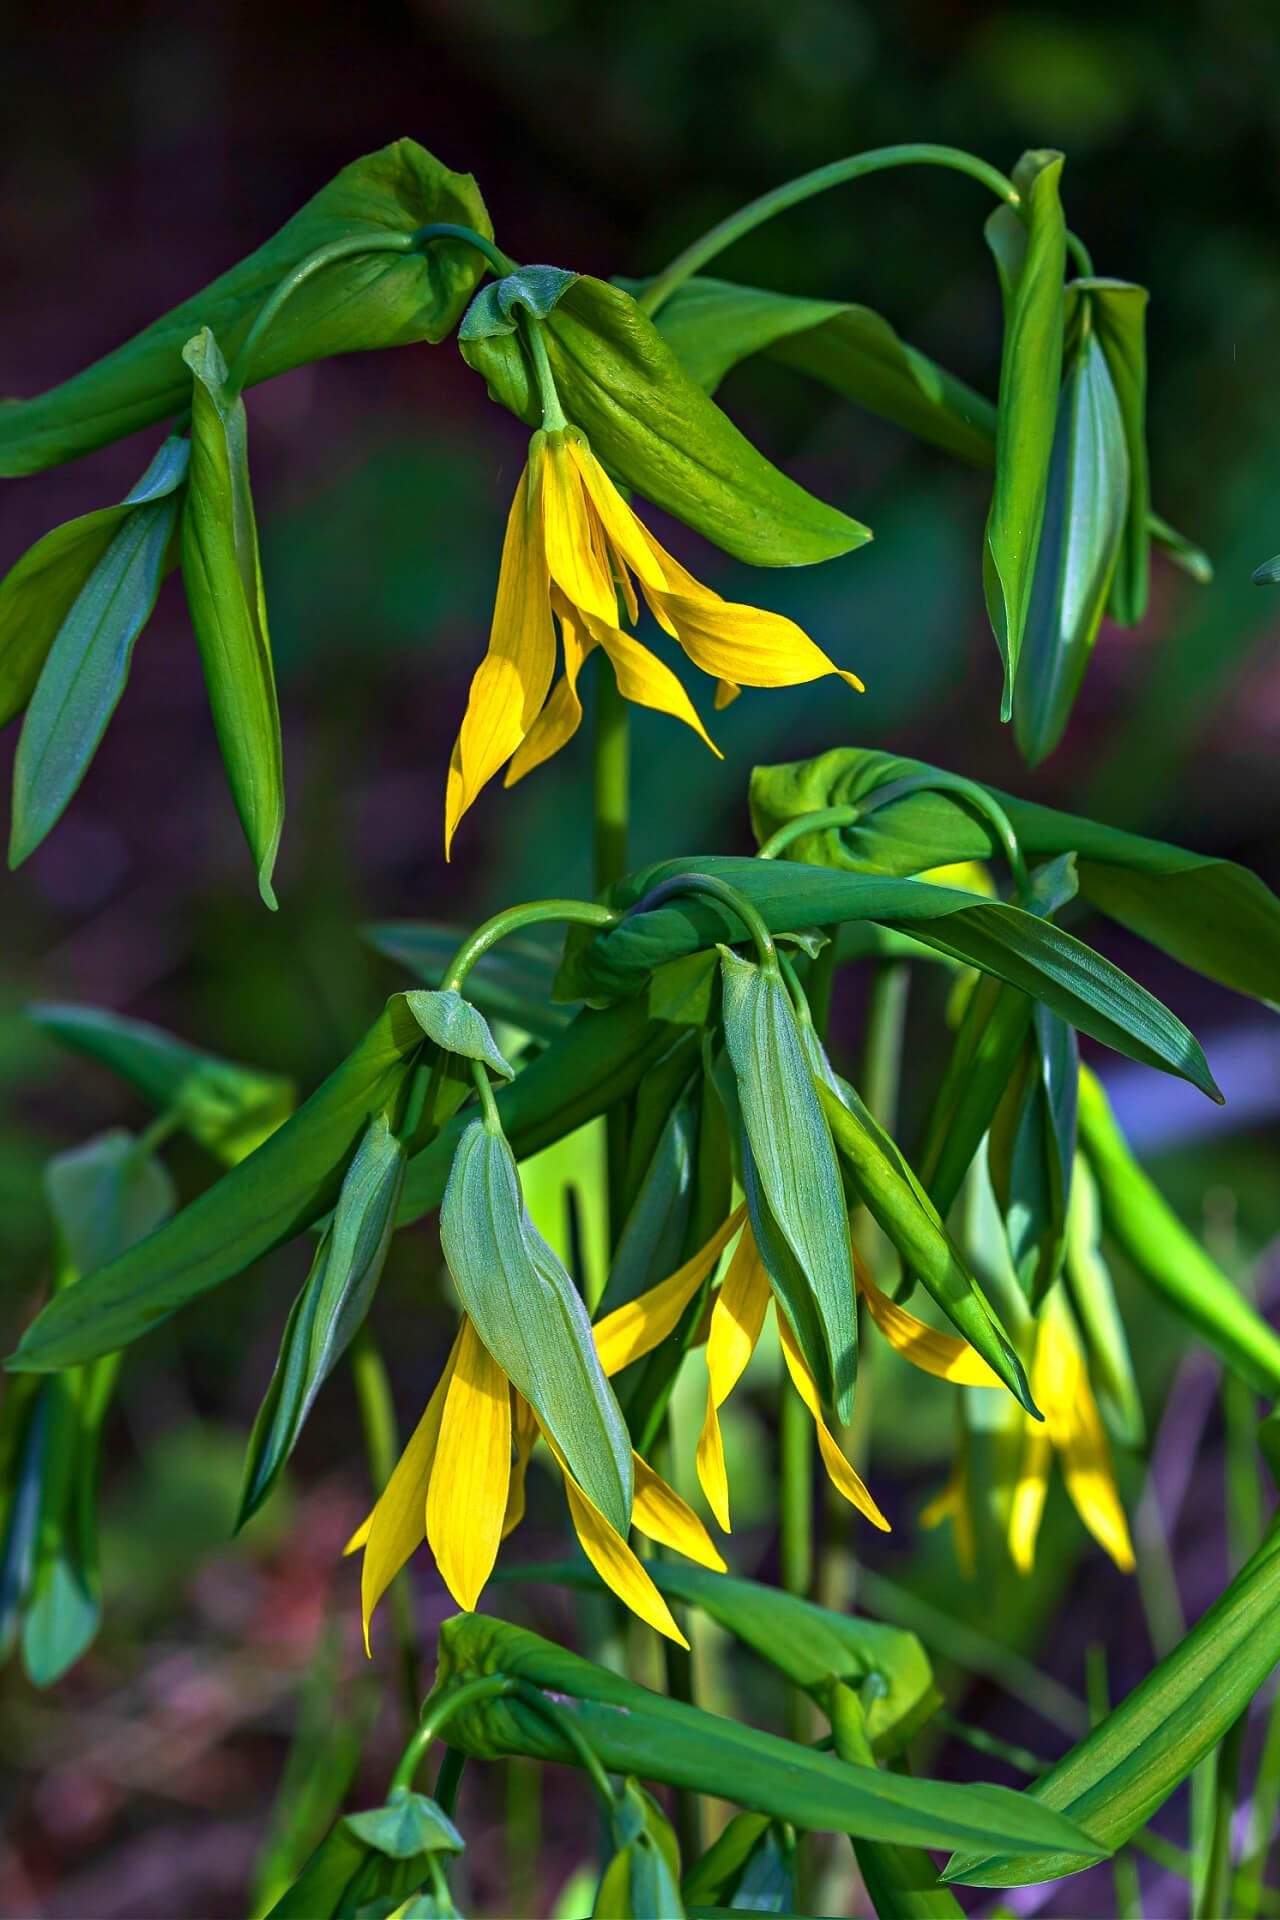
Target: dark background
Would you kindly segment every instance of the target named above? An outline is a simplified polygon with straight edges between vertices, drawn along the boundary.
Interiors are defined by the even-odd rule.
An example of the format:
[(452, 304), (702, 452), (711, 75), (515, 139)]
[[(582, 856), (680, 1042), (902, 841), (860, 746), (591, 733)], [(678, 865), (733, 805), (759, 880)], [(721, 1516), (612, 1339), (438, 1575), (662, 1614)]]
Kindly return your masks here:
[[(1215, 556), (1217, 582), (1201, 590), (1157, 559), (1151, 616), (1134, 634), (1105, 627), (1071, 735), (1049, 766), (1027, 777), (997, 719), (998, 661), (981, 607), (980, 552), (987, 483), (776, 367), (740, 369), (720, 398), (775, 460), (875, 528), (875, 545), (816, 572), (750, 575), (687, 536), (678, 549), (719, 590), (791, 612), (870, 690), (748, 694), (716, 723), (721, 765), (671, 721), (636, 721), (636, 856), (750, 846), (744, 794), (750, 765), (854, 740), (919, 753), (967, 773), (1276, 871), (1279, 596), (1252, 587), (1250, 571), (1280, 545), (1275, 348), (1280, 267), (1280, 32), (1271, 0), (1045, 6), (826, 0), (690, 0), (240, 7), (0, 8), (0, 393), (26, 396), (67, 376), (249, 251), (350, 158), (405, 133), (478, 179), (507, 252), (611, 276), (649, 273), (717, 217), (781, 179), (855, 149), (910, 138), (956, 143), (1009, 170), (1023, 146), (1062, 146), (1068, 214), (1100, 268), (1151, 288), (1151, 434), (1156, 505)], [(418, 915), (476, 920), (510, 899), (590, 887), (578, 748), (507, 796), (490, 787), (442, 863), (443, 768), (489, 620), (500, 535), (525, 440), (446, 343), (303, 368), (250, 395), (251, 454), (285, 724), (289, 807), (274, 918), (261, 909), (219, 766), (180, 586), (167, 586), (106, 741), (68, 816), (20, 874), (0, 878), (0, 1248), (7, 1330), (21, 1324), (48, 1261), (38, 1170), (50, 1152), (139, 1113), (105, 1076), (57, 1056), (20, 1018), (31, 996), (89, 999), (314, 1084), (401, 979), (358, 939), (362, 921)], [(115, 1612), (101, 1646), (52, 1702), (15, 1680), (3, 1703), (18, 1824), (0, 1857), (0, 1903), (53, 1915), (238, 1911), (306, 1655), (329, 1597), (349, 1613), (355, 1580), (333, 1560), (362, 1497), (359, 1437), (343, 1383), (331, 1387), (301, 1450), (292, 1515), (281, 1505), (244, 1556), (221, 1551), (240, 1453), (303, 1255), (292, 1248), (150, 1343), (127, 1371), (108, 1484)], [(980, 228), (990, 204), (974, 182), (919, 170), (845, 187), (741, 243), (716, 271), (791, 292), (867, 301), (928, 352), (992, 392), (999, 353), (997, 292)], [(1227, 1091), (1263, 1127), (1274, 1114), (1275, 1031), (1253, 1011), (1114, 939), (1109, 947), (1234, 1061)], [(0, 569), (50, 525), (120, 497), (146, 464), (153, 435), (2, 490)], [(408, 1420), (431, 1384), (441, 1342), (430, 1238), (408, 1236), (380, 1308)], [(1246, 1253), (1275, 1229), (1262, 1133), (1226, 1121), (1183, 1182), (1190, 1213), (1223, 1192)], [(1136, 1136), (1185, 1150), (1208, 1120), (1148, 1078), (1123, 1084)], [(189, 1192), (210, 1174), (194, 1151), (174, 1163)], [(1122, 1660), (1147, 1658), (1139, 1628)], [(442, 1610), (428, 1569), (422, 1605)]]

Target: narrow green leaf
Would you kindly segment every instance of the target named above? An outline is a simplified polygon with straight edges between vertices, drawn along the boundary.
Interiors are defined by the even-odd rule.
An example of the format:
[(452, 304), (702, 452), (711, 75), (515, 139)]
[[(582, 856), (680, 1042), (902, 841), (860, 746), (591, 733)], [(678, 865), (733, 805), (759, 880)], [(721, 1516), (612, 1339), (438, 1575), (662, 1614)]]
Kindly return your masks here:
[(1042, 524), (1015, 678), (1015, 735), (1023, 759), (1033, 767), (1053, 751), (1065, 730), (1095, 642), (1125, 540), (1130, 500), (1130, 463), (1123, 415), (1103, 348), (1091, 325), (1065, 367), (1047, 476)]
[(455, 989), (431, 991), (411, 990), (403, 997), (426, 1035), (443, 1051), (482, 1062), (505, 1080), (514, 1079), (514, 1070), (499, 1051), (484, 1015)]
[(0, 726), (5, 725), (28, 705), (55, 638), (130, 513), (122, 504), (84, 515), (53, 529), (18, 559), (0, 583)]
[[(756, 966), (722, 946), (723, 1026), (749, 1151), (746, 1191), (760, 1253), (823, 1395), (843, 1422), (851, 1417), (856, 1370), (855, 1288), (843, 1188), (832, 1140), (791, 999), (777, 968)], [(759, 1197), (792, 1258), (777, 1260), (774, 1234), (769, 1231)]]
[[(1231, 862), (1133, 834), (988, 788), (1007, 814), (1028, 859), (1075, 851), (1081, 896), (1100, 911), (1208, 977), (1265, 1001), (1280, 1002), (1280, 902), (1256, 875)], [(791, 861), (810, 861), (844, 871), (904, 875), (956, 861), (1002, 858), (991, 825), (954, 791), (916, 791), (875, 811), (851, 827), (826, 829), (799, 839), (787, 850)], [(753, 770), (751, 789), (752, 824), (761, 842), (786, 821), (835, 805), (858, 804), (883, 784), (932, 771), (925, 763), (868, 748), (837, 748), (814, 759)]]
[(405, 1165), (405, 1152), (383, 1113), (371, 1121), (345, 1175), (332, 1218), (325, 1229), (309, 1275), (288, 1316), (276, 1365), (250, 1437), (236, 1527), (237, 1531), (268, 1497), (294, 1448), (319, 1391), (365, 1319), (380, 1277), (392, 1236)]
[(1096, 1183), (1105, 1231), (1149, 1288), (1243, 1379), (1260, 1392), (1280, 1395), (1280, 1337), (1260, 1316), (1182, 1224), (1132, 1154), (1116, 1122), (1099, 1081), (1086, 1069), (1081, 1069), (1079, 1115), (1081, 1144)]
[[(489, 218), (471, 175), (452, 173), (414, 141), (402, 139), (345, 167), (268, 241), (208, 286), (74, 378), (33, 399), (0, 406), (0, 477), (24, 474), (69, 460), (179, 412), (187, 405), (189, 389), (181, 351), (196, 330), (207, 326), (233, 359), (254, 318), (279, 283), (319, 248), (365, 235), (376, 242), (438, 221), (466, 225), (490, 237)], [(333, 262), (309, 278), (292, 294), (262, 341), (249, 376), (260, 381), (295, 366), (334, 354), (445, 338), (452, 330), (484, 270), (481, 255), (464, 241), (441, 239), (419, 252), (358, 254)]]
[(1280, 553), (1257, 567), (1251, 575), (1252, 583), (1259, 585), (1267, 585), (1280, 584)]
[[(688, 375), (656, 327), (623, 289), (583, 275), (569, 288), (542, 328), (563, 410), (615, 477), (743, 561), (757, 565), (798, 565), (828, 559), (862, 545), (870, 537), (866, 527), (806, 492), (769, 462)], [(465, 359), (488, 380), (490, 394), (532, 427), (541, 424), (539, 392), (517, 336), (459, 342)]]
[(983, 573), (988, 611), (1006, 671), (1001, 718), (1011, 718), (1015, 684), (1041, 534), (1060, 385), (1064, 323), (1065, 222), (1059, 197), (1062, 154), (1047, 150), (1025, 153), (1012, 175), (1022, 197), (1017, 210), (1002, 205), (987, 219), (986, 233), (1000, 276), (1005, 315), (998, 407), (994, 490), (986, 530)]
[[(1142, 1827), (1234, 1723), (1280, 1658), (1280, 1533), (1274, 1530), (1194, 1628), (1084, 1740), (1027, 1790), (1026, 1802), (1059, 1810), (1086, 1827), (1108, 1851), (1114, 1851)], [(1025, 1885), (1057, 1878), (1078, 1869), (1065, 1855), (1054, 1851), (1012, 1859), (1008, 1850), (985, 1847), (954, 1856), (945, 1869), (945, 1879), (979, 1887)]]
[(1149, 592), (1149, 567), (1152, 524), (1146, 426), (1147, 359), (1146, 352), (1147, 289), (1127, 282), (1098, 278), (1071, 281), (1066, 288), (1066, 324), (1069, 334), (1078, 323), (1080, 308), (1087, 305), (1096, 338), (1106, 361), (1120, 410), (1128, 461), (1128, 508), (1108, 606), (1108, 615), (1124, 626), (1137, 625), (1146, 611)]
[(534, 1227), (525, 1206), (514, 1156), (503, 1134), (476, 1119), (463, 1131), (440, 1210), (441, 1242), (461, 1300), (488, 1352), (534, 1409), (584, 1491), (618, 1532), (625, 1536), (630, 1522), (632, 1490), (631, 1443), (621, 1413), (598, 1359), (586, 1306), (556, 1255)]
[(35, 1003), (27, 1008), (27, 1017), (38, 1027), (72, 1049), (118, 1073), (160, 1112), (176, 1111), (189, 1135), (227, 1164), (237, 1164), (266, 1139), (292, 1112), (297, 1092), (291, 1079), (236, 1063), (192, 1047), (152, 1025), (99, 1009), (64, 1003)]
[(1145, 1419), (1128, 1340), (1101, 1245), (1102, 1221), (1097, 1187), (1087, 1156), (1077, 1151), (1071, 1184), (1065, 1255), (1065, 1275), (1074, 1311), (1087, 1349), (1090, 1377), (1101, 1412), (1120, 1444), (1136, 1449), (1145, 1444)]
[(373, 1114), (385, 1111), (396, 1120), (416, 1053), (425, 1044), (421, 1029), (400, 996), (393, 996), (365, 1039), (293, 1115), (256, 1150), (161, 1229), (69, 1291), (54, 1298), (27, 1329), (11, 1367), (48, 1372), (125, 1346), (190, 1301), (323, 1215), (336, 1202), (349, 1159)]
[[(698, 1791), (727, 1794), (738, 1804), (809, 1829), (864, 1834), (910, 1844), (948, 1846), (951, 1833), (974, 1836), (955, 1843), (989, 1845), (998, 1833), (1006, 1846), (1027, 1851), (1040, 1845), (1050, 1819), (1081, 1866), (1097, 1856), (1097, 1847), (1079, 1828), (1015, 1792), (991, 1785), (961, 1786), (857, 1767), (683, 1703), (669, 1700), (521, 1629), (479, 1614), (462, 1614), (443, 1623), (437, 1681), (446, 1684), (477, 1674), (498, 1671), (524, 1679), (553, 1695), (561, 1711), (569, 1711), (607, 1769)], [(553, 1727), (515, 1696), (461, 1707), (449, 1719), (449, 1742), (476, 1758), (492, 1758), (512, 1753), (573, 1764), (577, 1757)]]
[(113, 535), (55, 633), (27, 709), (14, 766), (14, 797), (9, 853), (10, 867), (17, 867), (37, 847), (63, 813), (88, 767), (126, 684), (135, 641), (149, 617), (167, 569), (190, 450), (186, 439), (168, 439), (125, 504), (138, 503), (119, 520)]
[[(640, 1177), (610, 1261), (607, 1283), (598, 1310), (604, 1314), (633, 1299), (667, 1277), (680, 1265), (693, 1202), (700, 1103), (697, 1081), (684, 1088), (671, 1106)], [(679, 1069), (687, 1079), (689, 1058), (682, 1049), (678, 1057)]]
[(1037, 1008), (1019, 1072), (1014, 1073), (992, 1123), (989, 1157), (992, 1185), (1002, 1213), (1013, 1269), (1034, 1310), (1060, 1275), (1066, 1248), (1067, 1218), (1075, 1146), (1078, 1071), (1078, 1050), (1072, 1030), (1042, 1008)]
[(257, 866), (259, 887), (266, 905), (276, 907), (271, 880), (284, 819), (283, 750), (256, 529), (249, 486), (244, 403), (226, 389), (227, 369), (216, 340), (207, 327), (184, 346), (183, 356), (193, 373), (190, 479), (182, 526), (182, 565), (192, 620), (200, 650), (215, 727), (237, 810)]

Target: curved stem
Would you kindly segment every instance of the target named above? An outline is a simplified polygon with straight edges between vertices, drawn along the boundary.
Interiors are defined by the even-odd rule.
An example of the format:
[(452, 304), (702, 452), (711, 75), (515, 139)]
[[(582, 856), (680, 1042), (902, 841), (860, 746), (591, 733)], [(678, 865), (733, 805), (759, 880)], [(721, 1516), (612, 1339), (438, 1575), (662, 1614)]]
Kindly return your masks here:
[(628, 708), (604, 649), (600, 648), (595, 690), (593, 769), (594, 797), (594, 884), (601, 893), (621, 878), (627, 868), (629, 821), (630, 725)]
[(415, 251), (435, 239), (453, 239), (469, 244), (482, 254), (497, 276), (504, 277), (514, 271), (516, 263), (499, 248), (495, 242), (464, 225), (449, 223), (434, 223), (418, 228), (410, 238)]
[(605, 928), (615, 926), (623, 916), (618, 911), (596, 903), (567, 899), (548, 899), (509, 908), (494, 916), (469, 936), (460, 947), (441, 983), (443, 990), (459, 990), (474, 965), (502, 938), (527, 926), (544, 922), (559, 921)]
[(1080, 237), (1068, 230), (1066, 236), (1067, 249), (1074, 259), (1082, 275), (1087, 278), (1094, 278), (1095, 268), (1090, 251)]
[(731, 214), (682, 251), (647, 287), (637, 302), (651, 316), (680, 285), (735, 242), (776, 215), (824, 191), (865, 176), (904, 165), (931, 164), (967, 174), (989, 188), (998, 199), (1016, 207), (1021, 199), (1017, 189), (1005, 175), (979, 158), (953, 146), (914, 143), (874, 149), (825, 165), (779, 186)]
[(540, 322), (523, 308), (518, 306), (517, 315), (533, 366), (538, 389), (542, 415), (541, 426), (545, 432), (561, 432), (569, 424), (561, 404), (550, 365), (544, 332)]
[(612, 1784), (595, 1750), (570, 1715), (550, 1700), (533, 1683), (514, 1678), (510, 1683), (510, 1691), (524, 1704), (543, 1718), (572, 1749), (591, 1780), (592, 1786), (606, 1813), (612, 1813), (616, 1803)]
[(756, 857), (762, 859), (777, 859), (794, 841), (809, 834), (828, 829), (856, 825), (862, 810), (856, 805), (838, 805), (803, 814), (783, 823), (758, 848)]
[(1019, 893), (1025, 897), (1030, 885), (1030, 877), (1015, 830), (1005, 810), (988, 790), (965, 777), (932, 768), (927, 772), (906, 776), (876, 789), (860, 804), (859, 813), (863, 818), (915, 792), (938, 791), (953, 793), (966, 800), (994, 831), (1009, 866)]
[(237, 353), (229, 374), (226, 389), (230, 396), (238, 395), (247, 384), (256, 348), (288, 300), (306, 281), (331, 264), (358, 255), (384, 252), (409, 253), (415, 249), (414, 235), (389, 233), (381, 237), (365, 235), (334, 241), (310, 254), (279, 282), (257, 313)]
[(772, 935), (766, 923), (755, 907), (736, 889), (716, 876), (695, 872), (676, 875), (658, 884), (628, 911), (627, 918), (654, 910), (669, 899), (682, 893), (703, 893), (719, 900), (730, 907), (743, 923), (756, 946), (761, 965), (772, 968), (777, 966), (777, 955)]
[(404, 1750), (390, 1782), (390, 1792), (411, 1789), (415, 1775), (433, 1740), (437, 1738), (453, 1713), (463, 1706), (475, 1704), (510, 1693), (516, 1684), (503, 1674), (490, 1674), (476, 1677), (452, 1688), (447, 1688), (435, 1694), (427, 1701), (414, 1733)]

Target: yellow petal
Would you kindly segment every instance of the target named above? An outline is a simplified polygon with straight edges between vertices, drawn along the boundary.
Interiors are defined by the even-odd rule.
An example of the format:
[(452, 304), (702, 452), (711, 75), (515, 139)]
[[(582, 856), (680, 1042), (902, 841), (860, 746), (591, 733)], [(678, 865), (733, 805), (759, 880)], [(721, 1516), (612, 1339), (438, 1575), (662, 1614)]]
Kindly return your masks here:
[(538, 1426), (535, 1414), (527, 1401), (513, 1390), (513, 1436), (515, 1452), (502, 1531), (502, 1540), (506, 1540), (524, 1519), (526, 1508), (526, 1485), (528, 1464), (538, 1436)]
[(488, 652), (472, 679), (467, 708), (449, 766), (446, 799), (445, 851), (448, 858), (458, 822), (485, 785), (517, 749), (543, 706), (554, 674), (556, 651), (549, 596), (550, 584), (538, 526), (541, 459), (535, 444), (508, 517)]
[(709, 1384), (706, 1412), (696, 1451), (696, 1470), (703, 1493), (721, 1530), (727, 1533), (731, 1531), (728, 1482), (722, 1434), (713, 1392)]
[(772, 1295), (771, 1286), (750, 1226), (746, 1226), (713, 1307), (706, 1352), (712, 1394), (717, 1407), (721, 1406), (739, 1380), (755, 1349)]
[(1053, 1443), (1059, 1450), (1067, 1490), (1085, 1526), (1122, 1571), (1132, 1571), (1135, 1563), (1130, 1533), (1114, 1475), (1110, 1451), (1079, 1346), (1051, 1305), (1037, 1344), (1036, 1388)]
[(1008, 1542), (1011, 1559), (1020, 1572), (1028, 1575), (1034, 1567), (1035, 1547), (1043, 1512), (1054, 1446), (1044, 1423), (1035, 1422), (1027, 1418), (1017, 1481), (1014, 1488), (1008, 1522)]
[[(662, 551), (616, 488), (584, 440), (571, 433), (567, 438), (569, 455), (609, 545), (621, 563), (621, 570), (634, 572), (645, 587), (663, 591), (668, 584), (660, 558)], [(637, 614), (633, 611), (631, 617), (633, 624)]]
[(719, 758), (724, 757), (709, 736), (685, 688), (673, 671), (644, 645), (616, 626), (592, 621), (592, 634), (609, 655), (620, 692), (629, 701), (675, 717), (690, 727)]
[(464, 1320), (434, 1392), (372, 1512), (347, 1547), (348, 1552), (365, 1547), (361, 1573), (361, 1601), (366, 1652), (370, 1649), (369, 1631), (371, 1615), (387, 1587), (426, 1537), (425, 1506), (445, 1404), (467, 1324)]
[(864, 690), (858, 676), (837, 667), (802, 629), (784, 616), (749, 606), (725, 602), (701, 587), (695, 594), (687, 591), (652, 596), (651, 605), (662, 607), (683, 650), (697, 668), (722, 681), (759, 687), (779, 687), (805, 683), (835, 673), (857, 691)]
[(715, 1265), (722, 1252), (742, 1224), (746, 1206), (737, 1207), (696, 1254), (666, 1280), (605, 1316), (592, 1329), (600, 1361), (606, 1375), (612, 1376), (659, 1345), (676, 1326), (686, 1307)]
[(496, 1560), (507, 1509), (511, 1469), (511, 1419), (509, 1382), (467, 1319), (445, 1405), (426, 1501), (426, 1535), (444, 1582), (463, 1610), (473, 1610)]
[(573, 1525), (584, 1552), (606, 1585), (642, 1620), (686, 1648), (689, 1643), (676, 1624), (669, 1608), (638, 1557), (610, 1525), (566, 1469), (563, 1477)]
[(987, 866), (977, 860), (951, 863), (921, 871), (915, 877), (926, 882), (971, 892), (992, 899), (999, 897)]
[(728, 680), (721, 679), (717, 684), (714, 699), (714, 706), (717, 712), (723, 710), (735, 701), (741, 693), (741, 687)]
[(565, 671), (510, 762), (503, 783), (508, 789), (560, 750), (576, 733), (583, 717), (577, 683), (582, 664), (596, 643), (567, 604), (561, 614)]
[(699, 1564), (719, 1572), (726, 1571), (726, 1563), (715, 1547), (696, 1513), (658, 1473), (633, 1452), (634, 1483), (633, 1520), (635, 1527), (649, 1538), (680, 1553)]
[(892, 1347), (921, 1371), (962, 1385), (999, 1387), (1003, 1384), (987, 1363), (966, 1340), (940, 1332), (908, 1312), (886, 1294), (860, 1268), (858, 1283), (874, 1323)]
[(823, 1420), (816, 1385), (785, 1315), (780, 1312), (778, 1318), (784, 1360), (793, 1383), (815, 1424), (821, 1458), (831, 1483), (844, 1498), (881, 1530), (890, 1531), (890, 1525), (858, 1474), (846, 1459)]
[(943, 1488), (920, 1512), (919, 1518), (922, 1528), (931, 1529), (949, 1518), (953, 1526), (953, 1543), (960, 1570), (966, 1579), (973, 1579), (976, 1569), (976, 1542), (968, 1494), (967, 1474), (962, 1461), (957, 1461), (949, 1480)]
[(606, 547), (596, 512), (574, 458), (574, 442), (559, 434), (548, 437), (542, 500), (542, 524), (547, 566), (551, 577), (572, 606), (588, 616), (613, 624), (617, 617), (616, 589), (606, 558)]

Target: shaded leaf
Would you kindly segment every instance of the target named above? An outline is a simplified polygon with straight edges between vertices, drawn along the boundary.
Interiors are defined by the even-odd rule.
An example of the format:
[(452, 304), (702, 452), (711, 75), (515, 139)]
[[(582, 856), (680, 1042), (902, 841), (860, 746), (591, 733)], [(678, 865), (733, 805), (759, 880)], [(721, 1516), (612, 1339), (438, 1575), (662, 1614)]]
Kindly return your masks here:
[(431, 991), (410, 990), (404, 998), (424, 1032), (441, 1050), (484, 1063), (505, 1080), (514, 1079), (514, 1071), (499, 1051), (482, 1013), (455, 989)]

